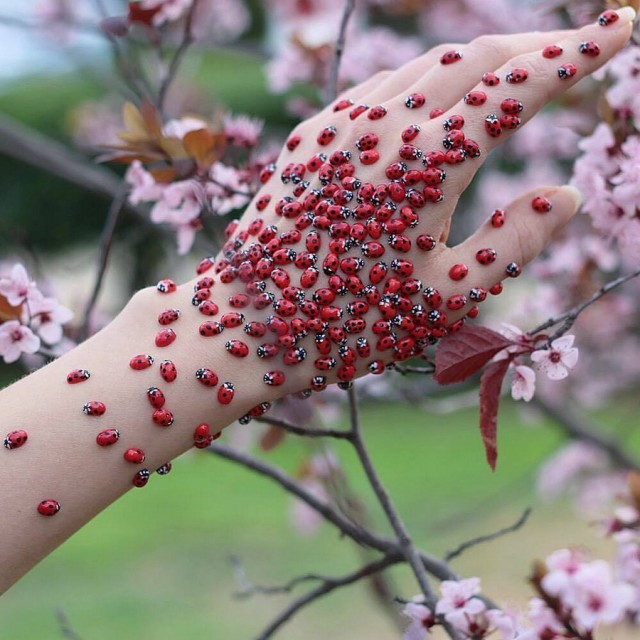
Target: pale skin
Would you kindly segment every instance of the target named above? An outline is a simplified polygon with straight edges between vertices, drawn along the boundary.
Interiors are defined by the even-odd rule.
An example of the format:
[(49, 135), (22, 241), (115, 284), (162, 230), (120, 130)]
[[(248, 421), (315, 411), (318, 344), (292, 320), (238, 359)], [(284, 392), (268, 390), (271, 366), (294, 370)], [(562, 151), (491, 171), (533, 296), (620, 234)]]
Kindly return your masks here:
[[(98, 334), (54, 362), (0, 392), (0, 415), (5, 432), (18, 428), (28, 430), (28, 443), (17, 450), (2, 450), (0, 472), (0, 593), (4, 591), (94, 516), (131, 488), (132, 475), (144, 466), (152, 471), (192, 447), (194, 426), (206, 421), (215, 434), (258, 404), (304, 388), (315, 372), (312, 357), (296, 367), (272, 366), (251, 353), (248, 358), (232, 358), (225, 350), (225, 338), (201, 338), (197, 327), (206, 319), (189, 305), (195, 279), (167, 296), (150, 287), (135, 295), (118, 317)], [(376, 124), (362, 117), (350, 122), (347, 111), (335, 113), (329, 108), (295, 128), (302, 141), (295, 151), (282, 151), (275, 177), (257, 195), (271, 194), (273, 203), (289, 192), (276, 177), (288, 162), (306, 162), (314, 152), (350, 148), (361, 134), (374, 130), (379, 136), (381, 161), (370, 166), (358, 166), (358, 177), (376, 184), (386, 181), (383, 169), (397, 158), (401, 130), (413, 123), (421, 126), (420, 146), (441, 149), (442, 121), (452, 114), (464, 115), (466, 136), (480, 142), (483, 156), (447, 169), (444, 201), (431, 207), (411, 236), (427, 233), (443, 241), (427, 254), (414, 249), (406, 256), (415, 264), (415, 276), (447, 297), (461, 289), (447, 274), (454, 263), (469, 264), (471, 286), (488, 288), (505, 277), (506, 263), (526, 264), (548, 244), (554, 233), (574, 215), (580, 200), (571, 188), (546, 186), (518, 198), (505, 207), (508, 224), (496, 231), (488, 221), (456, 248), (444, 245), (457, 201), (492, 147), (511, 136), (510, 130), (497, 139), (485, 134), (484, 115), (500, 111), (500, 101), (511, 96), (524, 103), (523, 124), (550, 100), (604, 64), (629, 41), (634, 17), (633, 10), (623, 9), (616, 23), (606, 27), (590, 24), (577, 31), (520, 34), (511, 36), (484, 36), (468, 44), (440, 46), (396, 71), (380, 74), (343, 95), (357, 103), (388, 105), (388, 116)], [(215, 392), (197, 383), (192, 372), (201, 367), (213, 368), (221, 381), (233, 381), (236, 395), (230, 405), (216, 403)], [(160, 427), (152, 422), (145, 390), (151, 386), (161, 386), (176, 420), (172, 427)], [(169, 307), (180, 307), (184, 312), (175, 326), (177, 341), (161, 350), (154, 343), (158, 314)], [(487, 88), (480, 82), (483, 72), (492, 71), (502, 78), (515, 67), (530, 71), (526, 83)], [(229, 296), (242, 290), (241, 283), (225, 286), (218, 282), (212, 289), (212, 298), (225, 313)], [(109, 427), (119, 428), (122, 438), (110, 448), (97, 447), (94, 434)], [(159, 376), (157, 362), (170, 357), (179, 371), (176, 381), (166, 385)], [(270, 368), (286, 369), (287, 381), (281, 388), (264, 385), (262, 375)], [(328, 124), (335, 124), (339, 134), (327, 149), (318, 149), (316, 134)], [(127, 363), (135, 354), (153, 354), (157, 365), (143, 371), (132, 371)], [(419, 110), (404, 109), (403, 98), (416, 90), (428, 96), (429, 106)], [(473, 255), (482, 247), (493, 247), (501, 259), (479, 269)], [(474, 88), (484, 90), (490, 98), (482, 108), (466, 105), (461, 98)], [(54, 517), (44, 517), (35, 510), (40, 501), (51, 497), (60, 502), (61, 510)], [(86, 416), (81, 408), (89, 400), (101, 400), (108, 408), (101, 417)], [(147, 455), (143, 466), (123, 460), (124, 449), (139, 446)], [(75, 368), (89, 369), (92, 378), (80, 384), (68, 385), (65, 376)], [(539, 215), (530, 208), (533, 196), (545, 196), (553, 206), (549, 214)], [(264, 212), (265, 224), (277, 224), (280, 232), (292, 228), (292, 222), (275, 216), (272, 206)], [(556, 68), (567, 61), (576, 64), (579, 72), (570, 80), (559, 80)], [(463, 51), (464, 58), (453, 66), (439, 64), (441, 54), (452, 49)], [(577, 49), (583, 41), (597, 41), (602, 52), (596, 57), (581, 55)], [(559, 44), (565, 52), (561, 58), (545, 59), (540, 52), (548, 44)], [(240, 222), (239, 229), (245, 229), (257, 214), (252, 202)], [(438, 106), (446, 112), (440, 117), (429, 121), (429, 109)], [(470, 306), (449, 314), (449, 322), (462, 318)], [(267, 312), (258, 315), (252, 308), (246, 312), (249, 320), (263, 320)], [(366, 373), (366, 361), (357, 367), (358, 375)], [(326, 252), (326, 241), (318, 253), (320, 263)], [(243, 338), (241, 328), (230, 337)]]

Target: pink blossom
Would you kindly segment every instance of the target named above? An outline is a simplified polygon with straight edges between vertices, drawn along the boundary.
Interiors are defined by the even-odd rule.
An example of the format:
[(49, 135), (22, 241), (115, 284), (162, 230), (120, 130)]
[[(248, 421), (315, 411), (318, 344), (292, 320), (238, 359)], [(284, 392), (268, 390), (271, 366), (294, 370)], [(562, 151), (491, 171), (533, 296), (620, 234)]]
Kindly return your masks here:
[(162, 196), (164, 187), (156, 182), (152, 175), (145, 169), (140, 161), (136, 160), (129, 166), (125, 175), (125, 180), (132, 188), (129, 194), (129, 200), (133, 206), (143, 202), (158, 201)]
[(207, 128), (207, 125), (205, 121), (199, 118), (188, 116), (177, 119), (172, 119), (166, 122), (163, 127), (163, 135), (169, 137), (174, 137), (180, 139), (182, 139), (187, 133)]
[(210, 173), (211, 182), (207, 184), (207, 194), (211, 199), (211, 207), (214, 212), (219, 215), (224, 215), (234, 210), (246, 206), (250, 200), (249, 187), (244, 183), (241, 180), (239, 171), (232, 167), (224, 164), (220, 162), (216, 162), (211, 168)]
[(423, 604), (424, 600), (418, 596), (406, 604), (402, 612), (406, 616), (411, 620), (410, 624), (405, 630), (403, 640), (426, 640), (429, 636), (429, 629), (433, 626), (435, 619), (432, 611)]
[(224, 117), (224, 132), (226, 137), (230, 144), (242, 147), (256, 147), (259, 141), (259, 137), (264, 125), (264, 121), (260, 119), (241, 114), (236, 115), (226, 114)]
[(12, 363), (18, 360), (22, 353), (34, 354), (40, 347), (40, 339), (33, 333), (29, 327), (22, 325), (19, 321), (12, 320), (0, 324), (0, 354), (4, 359), (6, 363)]
[(614, 83), (605, 94), (610, 105), (615, 109), (624, 113), (630, 113), (634, 116), (636, 127), (640, 124), (640, 47), (631, 45), (626, 47), (615, 56), (607, 66), (610, 74), (614, 79)]
[(229, 42), (235, 40), (248, 28), (251, 18), (250, 14), (243, 0), (199, 0), (196, 7), (192, 24), (192, 34), (197, 40), (210, 39), (216, 42)]
[(532, 398), (535, 392), (535, 373), (530, 367), (523, 365), (515, 365), (512, 370), (511, 393), (514, 400), (523, 400), (528, 403)]
[(30, 326), (40, 337), (44, 342), (50, 345), (60, 342), (63, 336), (63, 331), (62, 326), (70, 321), (73, 317), (73, 312), (59, 303), (53, 298), (44, 298), (28, 303), (28, 309), (25, 310), (25, 316), (28, 312)]
[(554, 640), (564, 638), (566, 630), (563, 625), (558, 619), (553, 610), (549, 608), (541, 598), (535, 597), (530, 600), (529, 604), (528, 617), (534, 628), (535, 635), (531, 635), (531, 640), (537, 640), (542, 637), (549, 640)]
[(160, 10), (153, 16), (153, 24), (159, 26), (167, 22), (172, 22), (182, 18), (190, 8), (194, 0), (142, 0), (141, 3), (142, 8), (149, 9), (160, 7)]
[(500, 640), (521, 640), (520, 631), (517, 624), (517, 617), (515, 612), (507, 611), (499, 609), (490, 609), (484, 613), (490, 625), (500, 633)]
[(480, 593), (480, 579), (475, 577), (458, 581), (443, 581), (440, 586), (442, 596), (436, 604), (436, 614), (442, 615), (453, 625), (466, 633), (470, 631), (470, 627), (475, 621), (475, 617), (486, 610), (486, 606), (483, 601), (473, 596)]
[(14, 307), (19, 307), (26, 301), (34, 301), (42, 297), (34, 281), (30, 279), (24, 266), (20, 263), (16, 263), (12, 268), (9, 276), (0, 277), (0, 294), (6, 298), (9, 304)]
[(294, 83), (303, 82), (312, 78), (315, 67), (314, 61), (299, 47), (293, 43), (288, 43), (266, 64), (266, 72), (269, 88), (273, 92), (277, 94), (286, 92)]
[(622, 157), (619, 162), (619, 172), (610, 179), (614, 185), (613, 192), (613, 202), (624, 211), (627, 216), (632, 217), (636, 215), (640, 201), (640, 136), (633, 135), (628, 137), (621, 146)]
[(544, 372), (551, 380), (560, 380), (566, 378), (569, 373), (569, 369), (573, 369), (576, 366), (578, 358), (578, 349), (572, 347), (575, 337), (572, 335), (566, 335), (556, 339), (552, 342), (549, 349), (542, 349), (534, 351), (531, 355), (531, 359), (537, 366), (537, 368)]

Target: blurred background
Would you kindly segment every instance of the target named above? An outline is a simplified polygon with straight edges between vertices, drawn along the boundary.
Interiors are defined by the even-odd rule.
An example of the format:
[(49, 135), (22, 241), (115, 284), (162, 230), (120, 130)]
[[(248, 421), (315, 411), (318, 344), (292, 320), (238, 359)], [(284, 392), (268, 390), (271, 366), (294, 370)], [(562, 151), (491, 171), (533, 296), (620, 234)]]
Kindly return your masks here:
[[(154, 477), (144, 492), (131, 491), (37, 567), (0, 600), (0, 637), (4, 640), (150, 638), (222, 638), (232, 640), (255, 637), (295, 594), (235, 597), (247, 584), (280, 585), (301, 574), (340, 575), (358, 567), (368, 556), (329, 525), (319, 523), (273, 483), (206, 452), (194, 451), (177, 460), (168, 478)], [(104, 21), (132, 14), (124, 1), (2, 0), (0, 20), (0, 271), (21, 260), (35, 279), (77, 315), (66, 331), (71, 345), (94, 283), (100, 238), (111, 204), (121, 191), (127, 163), (97, 162), (124, 128), (121, 113), (125, 101), (141, 102), (128, 73), (153, 87), (180, 46), (189, 0), (166, 2), (167, 15), (160, 24), (134, 23), (126, 37), (118, 33), (122, 23)], [(584, 545), (610, 559), (615, 552), (610, 541), (601, 538), (602, 488), (624, 486), (624, 477), (608, 459), (588, 459), (580, 449), (564, 448), (566, 433), (541, 405), (523, 407), (505, 399), (500, 416), (500, 460), (495, 474), (487, 468), (477, 427), (476, 391), (473, 384), (441, 392), (428, 377), (387, 374), (380, 380), (359, 382), (364, 429), (376, 464), (417, 544), (440, 556), (467, 540), (513, 524), (529, 506), (534, 512), (521, 530), (466, 551), (452, 565), (464, 576), (481, 575), (485, 594), (520, 608), (531, 594), (526, 582), (533, 560), (561, 546)], [(271, 157), (292, 126), (323, 104), (330, 60), (345, 2), (334, 0), (206, 0), (208, 11), (169, 88), (163, 115), (168, 119), (196, 115), (214, 124), (226, 112), (264, 121), (260, 152)], [(396, 67), (439, 41), (464, 41), (484, 33), (555, 28), (588, 20), (603, 10), (604, 2), (510, 2), (502, 1), (358, 0), (339, 79), (341, 89), (383, 68)], [(569, 180), (581, 137), (589, 135), (597, 122), (598, 91), (592, 83), (576, 91), (525, 129), (520, 146), (507, 145), (482, 171), (461, 206), (452, 238), (461, 238), (493, 209), (534, 185)], [(167, 275), (190, 275), (198, 259), (215, 252), (219, 230), (240, 208), (208, 211), (192, 248), (179, 254), (173, 226), (152, 221), (149, 203), (128, 201), (118, 219), (104, 282), (89, 324), (94, 331), (114, 316), (134, 291)], [(358, 464), (347, 445), (294, 439), (262, 424), (230, 426), (222, 440), (266, 459), (334, 500), (349, 498), (348, 508), (383, 533), (390, 533)], [(384, 606), (385, 593), (408, 600), (418, 589), (405, 567), (386, 572), (384, 585), (370, 580), (338, 591), (302, 612), (276, 636), (285, 640), (336, 638), (383, 640), (402, 637), (401, 605)], [(548, 391), (552, 401), (569, 400), (608, 433), (623, 434), (628, 451), (640, 452), (633, 389), (639, 376), (636, 338), (625, 356), (600, 367), (602, 353), (594, 347), (586, 355), (602, 380), (585, 370), (571, 383)], [(564, 306), (545, 289), (544, 277), (557, 283), (558, 267), (547, 257), (540, 262), (539, 282), (501, 299), (487, 321), (509, 314), (512, 321), (541, 318)], [(345, 395), (336, 391), (325, 398), (284, 408), (310, 425), (346, 426)], [(599, 244), (580, 283), (571, 282), (571, 297), (622, 265), (605, 268)], [(0, 384), (5, 385), (42, 360), (37, 358), (0, 366)], [(618, 298), (629, 319), (625, 332), (637, 325), (636, 304)], [(329, 465), (331, 481), (340, 480), (336, 496), (325, 485), (321, 464)], [(524, 306), (535, 286), (541, 286), (537, 310)], [(592, 319), (583, 332), (610, 318), (611, 309)], [(253, 153), (236, 161), (239, 172), (256, 160)], [(587, 222), (579, 220), (574, 237), (583, 238)], [(616, 638), (635, 637), (623, 629)], [(616, 364), (625, 374), (615, 378)]]

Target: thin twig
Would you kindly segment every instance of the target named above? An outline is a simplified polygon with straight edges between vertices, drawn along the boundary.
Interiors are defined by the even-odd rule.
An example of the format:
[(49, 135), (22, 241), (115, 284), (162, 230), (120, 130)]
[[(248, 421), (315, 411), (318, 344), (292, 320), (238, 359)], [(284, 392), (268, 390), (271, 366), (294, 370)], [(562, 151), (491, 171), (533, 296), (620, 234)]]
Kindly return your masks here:
[(571, 309), (559, 315), (549, 319), (528, 333), (534, 335), (559, 323), (563, 322), (562, 326), (556, 331), (550, 339), (551, 341), (559, 337), (568, 331), (573, 325), (579, 315), (588, 307), (609, 292), (630, 280), (640, 275), (640, 267), (634, 271), (628, 274), (619, 277), (607, 283), (587, 299), (582, 302)]
[(355, 7), (355, 0), (346, 0), (340, 26), (330, 70), (330, 73), (325, 90), (324, 101), (326, 105), (335, 99), (338, 93), (338, 87), (339, 71), (340, 65), (344, 51), (348, 24)]
[(420, 559), (406, 528), (395, 508), (388, 493), (384, 487), (373, 464), (362, 438), (357, 400), (353, 386), (348, 391), (351, 431), (353, 435), (352, 442), (367, 477), (394, 531), (398, 537), (398, 541), (406, 559), (413, 571), (429, 606), (434, 607), (437, 599), (432, 589), (423, 564)]
[(448, 563), (453, 559), (459, 556), (468, 549), (482, 543), (491, 541), (510, 533), (514, 532), (524, 526), (531, 513), (532, 509), (528, 506), (515, 523), (489, 534), (478, 536), (462, 543), (455, 549), (449, 552), (445, 555), (445, 559)]
[(351, 440), (354, 437), (350, 431), (306, 427), (302, 427), (280, 418), (264, 416), (254, 418), (255, 421), (279, 427), (292, 434), (308, 437), (326, 437), (330, 438)]
[(626, 452), (616, 440), (605, 436), (595, 427), (589, 427), (585, 425), (586, 420), (574, 414), (571, 410), (564, 406), (549, 402), (536, 395), (532, 400), (532, 404), (538, 407), (554, 421), (568, 435), (572, 438), (592, 445), (607, 454), (614, 463), (623, 469), (640, 471), (640, 463)]
[(410, 373), (429, 375), (433, 374), (435, 371), (435, 366), (433, 365), (428, 366), (424, 367), (420, 367), (411, 365), (403, 365), (397, 364), (394, 366), (394, 370), (403, 375)]
[(96, 267), (96, 271), (94, 283), (91, 294), (85, 308), (83, 316), (83, 322), (78, 332), (78, 337), (79, 341), (83, 341), (88, 337), (92, 314), (101, 290), (113, 242), (115, 231), (122, 211), (127, 199), (128, 189), (127, 183), (123, 181), (108, 210), (104, 226), (101, 235), (99, 243), (99, 254)]
[(82, 640), (82, 638), (72, 627), (68, 618), (65, 611), (61, 608), (57, 608), (55, 612), (56, 618), (58, 619), (60, 630), (64, 637), (70, 640)]
[[(249, 454), (218, 443), (214, 443), (206, 450), (218, 456), (236, 463), (274, 481), (281, 487), (301, 500), (335, 526), (344, 534), (356, 542), (386, 554), (402, 551), (394, 539), (380, 536), (355, 524), (334, 508), (320, 500), (280, 469), (261, 460)], [(442, 560), (424, 552), (420, 552), (420, 559), (427, 571), (440, 580), (455, 580), (459, 579), (457, 574)]]
[(193, 44), (194, 40), (192, 32), (192, 24), (196, 7), (198, 4), (199, 0), (194, 0), (186, 15), (183, 37), (170, 62), (168, 70), (159, 87), (157, 101), (157, 107), (160, 113), (163, 113), (166, 97), (169, 89), (176, 75), (183, 58), (189, 47)]
[(258, 635), (255, 640), (267, 640), (302, 608), (337, 589), (354, 583), (364, 578), (375, 574), (403, 561), (404, 559), (402, 553), (391, 553), (365, 565), (356, 571), (339, 578), (327, 578), (317, 587), (306, 594), (295, 600), (278, 615), (267, 628)]

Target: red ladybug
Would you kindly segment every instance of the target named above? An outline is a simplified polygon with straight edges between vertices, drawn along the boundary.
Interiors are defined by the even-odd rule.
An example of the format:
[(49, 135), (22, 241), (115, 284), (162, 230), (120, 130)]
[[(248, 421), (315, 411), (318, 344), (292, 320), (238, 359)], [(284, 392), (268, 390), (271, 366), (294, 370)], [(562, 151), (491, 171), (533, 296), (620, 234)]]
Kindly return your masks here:
[(226, 328), (233, 328), (241, 326), (245, 322), (245, 318), (244, 314), (236, 312), (230, 312), (222, 316), (220, 320), (221, 324)]
[(480, 287), (476, 287), (471, 289), (469, 293), (469, 299), (476, 302), (481, 302), (485, 300), (487, 296), (487, 291)]
[(391, 234), (388, 238), (388, 242), (390, 247), (399, 252), (406, 253), (410, 251), (411, 247), (411, 240), (406, 236), (402, 234)]
[(200, 289), (196, 291), (191, 300), (191, 304), (194, 306), (198, 306), (204, 301), (211, 297), (211, 291), (208, 289)]
[(506, 275), (512, 278), (518, 277), (522, 273), (522, 269), (517, 263), (513, 262), (507, 265), (505, 269)]
[(75, 369), (68, 374), (66, 379), (68, 384), (77, 384), (85, 381), (90, 378), (90, 372), (85, 369)]
[(199, 276), (204, 273), (213, 267), (214, 263), (214, 257), (204, 257), (196, 267), (196, 272)]
[(135, 464), (141, 464), (145, 461), (145, 456), (144, 451), (138, 448), (129, 448), (124, 452), (123, 456), (126, 461)]
[(487, 99), (487, 95), (484, 91), (477, 90), (467, 93), (464, 97), (464, 101), (467, 105), (472, 106), (479, 106), (484, 105)]
[(137, 472), (132, 479), (132, 483), (134, 487), (140, 488), (144, 487), (148, 482), (150, 475), (149, 469), (142, 469)]
[(483, 84), (490, 87), (497, 86), (500, 81), (499, 77), (494, 73), (490, 72), (483, 73), (482, 80)]
[(160, 363), (160, 374), (164, 381), (170, 383), (176, 380), (177, 374), (177, 369), (175, 365), (171, 360), (165, 360)]
[(235, 392), (235, 388), (232, 382), (224, 382), (219, 388), (217, 394), (217, 398), (219, 403), (225, 405), (230, 404), (234, 397)]
[(497, 254), (495, 250), (490, 248), (487, 248), (478, 250), (475, 257), (478, 262), (483, 265), (488, 265), (494, 262), (497, 258)]
[(38, 513), (44, 516), (53, 516), (59, 512), (61, 507), (59, 503), (55, 500), (47, 499), (42, 501), (38, 504), (37, 509)]
[(120, 432), (116, 429), (112, 429), (114, 428), (104, 430), (98, 433), (96, 437), (96, 441), (98, 445), (103, 447), (110, 446), (114, 444), (119, 440), (120, 436)]
[(504, 113), (512, 115), (517, 115), (523, 111), (524, 107), (523, 103), (519, 101), (514, 98), (505, 98), (501, 103), (501, 109)]
[(333, 111), (335, 112), (343, 110), (347, 108), (348, 108), (354, 104), (353, 100), (349, 99), (344, 99), (335, 103), (333, 107)]
[(499, 295), (503, 290), (503, 286), (502, 282), (499, 282), (495, 284), (489, 289), (489, 293), (493, 295)]
[(13, 430), (6, 435), (3, 442), (5, 448), (10, 449), (15, 449), (23, 446), (27, 442), (28, 436), (27, 432), (23, 430)]
[(163, 325), (167, 325), (172, 323), (176, 321), (180, 318), (180, 311), (177, 309), (167, 309), (159, 314), (158, 319), (159, 324)]
[(198, 309), (201, 314), (211, 317), (216, 315), (219, 312), (219, 308), (217, 304), (210, 300), (205, 300), (198, 305)]
[[(264, 211), (267, 207), (271, 200), (271, 195), (267, 194), (260, 197), (256, 200), (256, 209), (259, 211)], [(255, 235), (255, 233), (251, 233), (254, 229), (249, 229), (250, 235)]]
[(172, 425), (174, 422), (174, 417), (171, 411), (165, 408), (161, 408), (154, 410), (152, 416), (152, 421), (159, 426), (167, 427)]
[(337, 133), (336, 127), (332, 125), (327, 126), (321, 130), (316, 139), (318, 144), (322, 146), (325, 146), (332, 142), (335, 137)]
[(481, 150), (479, 144), (475, 141), (471, 139), (465, 139), (464, 143), (462, 148), (468, 158), (478, 158), (481, 154)]
[(485, 119), (485, 129), (488, 134), (492, 137), (499, 137), (502, 133), (502, 128), (500, 124), (499, 118), (494, 114), (488, 114)]
[(506, 219), (505, 212), (497, 208), (493, 213), (490, 220), (493, 227), (498, 228), (504, 226)]
[(557, 71), (558, 75), (561, 80), (567, 80), (572, 78), (576, 75), (577, 71), (576, 65), (569, 63), (565, 63), (559, 67)]
[(209, 387), (213, 387), (217, 385), (219, 380), (217, 375), (211, 370), (207, 368), (201, 368), (195, 371), (195, 375), (196, 379), (204, 386)]
[(315, 376), (311, 378), (309, 385), (312, 390), (318, 392), (322, 391), (326, 388), (327, 384), (327, 380), (325, 376)]
[(202, 323), (199, 327), (199, 334), (204, 337), (210, 337), (221, 334), (224, 330), (224, 325), (220, 322), (210, 321)]
[(434, 119), (445, 113), (445, 110), (441, 108), (435, 108), (430, 111), (429, 116), (430, 119)]
[(266, 184), (272, 176), (276, 168), (275, 164), (271, 163), (262, 169), (259, 175), (259, 180), (262, 184)]
[(245, 324), (243, 329), (246, 334), (252, 337), (263, 337), (265, 334), (267, 329), (265, 324), (261, 322), (256, 321), (252, 321), (246, 324)]
[(449, 271), (449, 277), (453, 280), (457, 281), (461, 280), (466, 277), (468, 273), (468, 266), (462, 263), (460, 263), (452, 266)]
[(422, 151), (414, 145), (408, 144), (403, 144), (398, 151), (399, 156), (404, 160), (410, 161), (412, 160), (416, 160), (422, 157)]
[(405, 97), (404, 102), (405, 106), (410, 109), (421, 108), (425, 103), (425, 96), (421, 93), (412, 93)]
[(169, 279), (163, 279), (158, 282), (156, 286), (157, 290), (161, 293), (166, 294), (174, 292), (177, 290), (177, 286), (175, 282)]
[(368, 119), (373, 120), (377, 120), (381, 119), (385, 117), (387, 113), (387, 109), (381, 105), (376, 105), (378, 106), (371, 107), (367, 114)]
[(357, 334), (363, 332), (366, 328), (366, 321), (361, 318), (351, 318), (346, 320), (343, 326), (345, 331), (350, 334)]
[(271, 386), (281, 386), (285, 381), (285, 373), (281, 371), (277, 370), (273, 370), (265, 373), (263, 379), (264, 383)]
[(535, 196), (531, 203), (532, 208), (537, 212), (542, 214), (550, 212), (552, 208), (551, 202), (547, 198), (540, 196)]
[(359, 156), (359, 160), (363, 165), (367, 166), (375, 164), (380, 158), (379, 152), (375, 149), (366, 151), (362, 151)]
[(555, 58), (563, 54), (563, 48), (557, 45), (548, 45), (543, 49), (542, 54), (543, 57), (549, 59)]
[(419, 134), (421, 130), (420, 126), (417, 124), (413, 124), (404, 129), (401, 134), (401, 138), (404, 143), (408, 143), (414, 140)]
[(166, 462), (158, 467), (155, 471), (160, 475), (167, 475), (172, 470), (172, 466), (171, 462)]
[(143, 370), (148, 368), (153, 365), (154, 361), (153, 357), (151, 355), (141, 354), (133, 357), (130, 361), (129, 365), (131, 369), (138, 370)]
[(374, 133), (365, 133), (358, 138), (355, 143), (356, 148), (361, 151), (366, 151), (374, 149), (377, 145), (379, 141), (378, 135)]
[(148, 400), (152, 407), (156, 409), (160, 409), (164, 406), (166, 399), (164, 394), (159, 388), (155, 387), (151, 387), (146, 390)]
[(319, 370), (324, 371), (332, 369), (336, 366), (337, 363), (334, 357), (323, 357), (315, 360), (314, 364), (315, 368)]
[(368, 364), (367, 368), (369, 372), (375, 375), (379, 375), (385, 372), (385, 366), (383, 361), (379, 360), (374, 360)]
[(423, 292), (422, 295), (426, 303), (433, 309), (435, 309), (441, 306), (444, 300), (438, 290), (432, 287), (426, 287)]
[(604, 27), (609, 26), (614, 23), (618, 21), (619, 17), (618, 13), (614, 10), (607, 10), (601, 14), (598, 18), (598, 24)]
[(168, 346), (174, 342), (177, 336), (177, 335), (173, 329), (167, 328), (169, 329), (164, 329), (157, 333), (155, 337), (155, 343), (157, 347), (164, 347)]
[(243, 342), (239, 340), (228, 340), (225, 345), (226, 350), (232, 355), (239, 358), (243, 358), (247, 356), (249, 352), (248, 346)]
[(457, 294), (449, 297), (446, 303), (447, 308), (451, 310), (459, 310), (467, 304), (467, 300), (466, 296), (461, 294)]
[(590, 57), (597, 57), (600, 53), (600, 49), (599, 45), (595, 42), (591, 41), (592, 42), (581, 42), (579, 46), (579, 52)]
[(349, 116), (350, 120), (354, 120), (357, 118), (363, 113), (369, 109), (369, 106), (365, 104), (361, 104), (356, 106), (350, 111)]
[(456, 50), (451, 50), (446, 52), (441, 56), (440, 61), (441, 64), (446, 65), (452, 64), (457, 62), (462, 59), (463, 55), (460, 51)]
[(286, 144), (286, 146), (289, 151), (293, 151), (297, 148), (300, 143), (302, 139), (301, 136), (297, 135), (292, 135), (287, 139)]
[(518, 84), (522, 83), (526, 81), (528, 77), (528, 71), (523, 68), (515, 68), (506, 74), (506, 79), (507, 83), (514, 84)]
[(518, 116), (509, 114), (502, 114), (499, 119), (500, 125), (503, 129), (513, 130), (516, 129), (520, 126), (521, 122), (520, 118)]
[(102, 416), (106, 412), (106, 408), (105, 404), (99, 401), (90, 401), (85, 403), (83, 407), (83, 411), (86, 415), (95, 417)]

